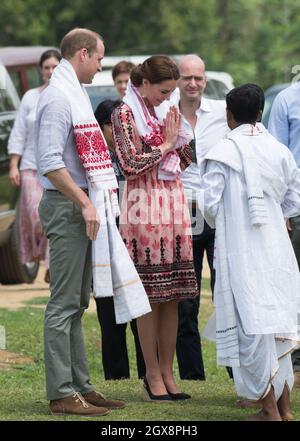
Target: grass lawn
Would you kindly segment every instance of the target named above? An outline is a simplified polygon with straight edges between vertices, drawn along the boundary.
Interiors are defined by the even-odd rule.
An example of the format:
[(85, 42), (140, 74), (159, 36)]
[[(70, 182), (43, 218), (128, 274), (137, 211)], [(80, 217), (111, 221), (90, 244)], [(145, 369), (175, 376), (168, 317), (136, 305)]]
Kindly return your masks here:
[[(141, 381), (137, 379), (137, 375), (135, 363), (133, 338), (128, 325), (128, 345), (130, 356), (131, 379), (119, 381), (104, 381), (100, 350), (100, 340), (101, 336), (96, 314), (85, 314), (83, 321), (87, 355), (89, 362), (91, 380), (98, 390), (111, 397), (123, 399), (127, 402), (127, 408), (117, 411), (111, 411), (108, 416), (96, 418), (105, 421), (233, 421), (244, 420), (253, 410), (243, 410), (235, 407), (236, 396), (233, 384), (229, 378), (225, 368), (216, 366), (215, 349), (214, 344), (203, 340), (202, 345), (207, 381), (179, 381), (183, 391), (191, 394), (193, 399), (182, 402), (173, 402), (165, 404), (147, 403), (141, 401)], [(7, 350), (22, 354), (33, 359), (35, 363), (28, 365), (13, 367), (8, 370), (0, 370), (0, 420), (34, 421), (59, 420), (68, 420), (73, 421), (85, 418), (75, 417), (53, 417), (48, 414), (48, 403), (45, 398), (44, 366), (43, 361), (43, 309), (34, 307), (34, 304), (40, 305), (46, 302), (46, 298), (39, 298), (35, 301), (30, 301), (28, 307), (16, 311), (0, 310), (0, 325), (5, 326), (7, 341)], [(208, 280), (204, 280), (201, 302), (200, 323), (200, 330), (204, 327), (212, 310), (211, 299)], [(300, 398), (300, 389), (294, 389), (292, 396), (293, 412), (296, 420), (300, 420), (299, 402)], [(179, 378), (176, 362), (174, 366), (177, 378)]]

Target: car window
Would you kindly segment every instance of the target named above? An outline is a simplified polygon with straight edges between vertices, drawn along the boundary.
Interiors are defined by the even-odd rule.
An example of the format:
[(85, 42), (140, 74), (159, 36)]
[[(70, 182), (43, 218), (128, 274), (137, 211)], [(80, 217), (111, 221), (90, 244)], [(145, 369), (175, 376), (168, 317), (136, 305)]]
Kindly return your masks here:
[(225, 84), (221, 81), (215, 80), (211, 80), (215, 86), (216, 94), (218, 97), (218, 99), (225, 99), (226, 95), (229, 91), (229, 90)]
[(7, 112), (12, 111), (17, 109), (19, 105), (19, 99), (17, 93), (9, 76), (4, 66), (0, 65), (0, 112)]
[(262, 122), (267, 128), (268, 124), (272, 106), (275, 99), (278, 94), (279, 93), (287, 87), (290, 85), (288, 83), (284, 83), (279, 85), (270, 87), (265, 93), (265, 102), (264, 109), (262, 117)]
[(267, 128), (270, 115), (272, 105), (277, 93), (274, 93), (265, 97), (265, 104), (262, 118), (262, 122)]
[(9, 74), (10, 74), (11, 79), (18, 93), (19, 97), (22, 97), (23, 93), (21, 81), (19, 72), (17, 71), (11, 70)]
[[(112, 85), (108, 86), (92, 85), (85, 88), (88, 94), (94, 111), (95, 111), (98, 105), (103, 101), (107, 99), (115, 100), (119, 98), (116, 88)], [(220, 100), (224, 99), (229, 90), (227, 88), (225, 84), (220, 81), (214, 80), (208, 80), (204, 95), (208, 98)]]
[(213, 79), (208, 79), (207, 82), (204, 94), (207, 98), (215, 99), (220, 100), (224, 100), (225, 97), (229, 90), (225, 84), (221, 81), (220, 81)]
[(15, 113), (20, 103), (17, 92), (4, 66), (0, 64), (0, 166), (3, 161), (7, 161), (7, 154), (6, 147), (9, 134), (15, 118)]
[(94, 111), (95, 111), (98, 105), (103, 101), (107, 99), (115, 100), (119, 98), (118, 94), (114, 86), (90, 86), (85, 88), (88, 94)]
[(42, 83), (42, 77), (39, 68), (36, 66), (32, 66), (26, 68), (28, 84), (29, 89), (35, 88), (39, 87)]
[(216, 94), (216, 91), (213, 82), (211, 80), (207, 80), (207, 83), (205, 89), (204, 95), (208, 98), (214, 98)]

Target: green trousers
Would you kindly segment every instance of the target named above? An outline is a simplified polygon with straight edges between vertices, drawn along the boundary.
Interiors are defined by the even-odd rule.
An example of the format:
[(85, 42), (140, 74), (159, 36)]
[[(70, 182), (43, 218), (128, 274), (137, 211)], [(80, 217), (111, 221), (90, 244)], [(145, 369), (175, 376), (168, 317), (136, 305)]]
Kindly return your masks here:
[(85, 353), (81, 322), (81, 317), (89, 304), (92, 274), (91, 261), (91, 243), (86, 234), (86, 226), (79, 207), (62, 194), (56, 191), (44, 191), (39, 207), (39, 213), (44, 230), (50, 242), (50, 274), (51, 280), (50, 284), (51, 296), (45, 311), (44, 338), (44, 355), (45, 359), (47, 399), (52, 400), (63, 398), (78, 392), (83, 394), (93, 390), (89, 380), (88, 366)]

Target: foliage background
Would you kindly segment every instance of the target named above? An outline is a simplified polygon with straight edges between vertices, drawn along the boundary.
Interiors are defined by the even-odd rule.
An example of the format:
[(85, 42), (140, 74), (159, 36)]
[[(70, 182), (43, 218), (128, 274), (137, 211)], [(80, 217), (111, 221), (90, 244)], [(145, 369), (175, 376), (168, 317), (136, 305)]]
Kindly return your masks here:
[(151, 0), (147, 2), (140, 0), (48, 0), (44, 2), (37, 0), (0, 0), (0, 46), (25, 45), (58, 45), (63, 35), (74, 26), (86, 27), (96, 30), (105, 38), (107, 55), (148, 54), (162, 53), (169, 54), (198, 53), (206, 62), (208, 70), (223, 70), (232, 74), (236, 85), (249, 81), (258, 83), (265, 88), (275, 83), (289, 81), (292, 76), (292, 66), (299, 64), (300, 32), (300, 2), (296, 0), (200, 0)]

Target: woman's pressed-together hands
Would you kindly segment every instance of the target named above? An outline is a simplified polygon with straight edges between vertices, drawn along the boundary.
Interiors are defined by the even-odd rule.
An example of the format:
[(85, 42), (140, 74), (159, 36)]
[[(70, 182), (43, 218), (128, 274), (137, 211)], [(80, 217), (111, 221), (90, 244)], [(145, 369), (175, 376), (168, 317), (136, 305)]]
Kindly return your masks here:
[(171, 106), (164, 120), (164, 143), (160, 146), (163, 156), (173, 149), (175, 143), (177, 139), (179, 133), (180, 125), (181, 118), (178, 110), (175, 106)]

